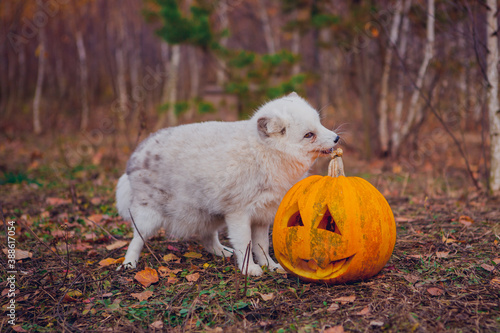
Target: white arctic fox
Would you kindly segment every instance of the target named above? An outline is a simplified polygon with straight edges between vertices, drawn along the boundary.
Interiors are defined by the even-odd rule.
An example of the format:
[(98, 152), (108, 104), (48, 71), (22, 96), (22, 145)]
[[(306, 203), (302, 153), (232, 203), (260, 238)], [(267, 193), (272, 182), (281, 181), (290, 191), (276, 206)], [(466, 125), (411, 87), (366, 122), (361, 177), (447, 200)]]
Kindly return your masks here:
[[(339, 136), (321, 125), (318, 112), (294, 92), (287, 96), (265, 103), (249, 120), (233, 122), (205, 122), (164, 129), (152, 134), (139, 145), (127, 163), (126, 173), (121, 176), (117, 185), (116, 203), (119, 214), (126, 220), (131, 220), (131, 213), (136, 227), (123, 264), (126, 267), (136, 267), (144, 243), (142, 238), (147, 239), (163, 227), (170, 236), (177, 238), (193, 237), (199, 240), (207, 250), (214, 254), (229, 257), (235, 252), (239, 268), (244, 267), (244, 255), (249, 243), (258, 265), (250, 255), (248, 273), (255, 276), (262, 275), (261, 265), (267, 265), (271, 270), (281, 267), (269, 255), (269, 228), (272, 223), (280, 201), (293, 184), (305, 176), (317, 157), (329, 154), (339, 140)], [(233, 248), (224, 247), (219, 241), (218, 230), (227, 225), (229, 240)]]

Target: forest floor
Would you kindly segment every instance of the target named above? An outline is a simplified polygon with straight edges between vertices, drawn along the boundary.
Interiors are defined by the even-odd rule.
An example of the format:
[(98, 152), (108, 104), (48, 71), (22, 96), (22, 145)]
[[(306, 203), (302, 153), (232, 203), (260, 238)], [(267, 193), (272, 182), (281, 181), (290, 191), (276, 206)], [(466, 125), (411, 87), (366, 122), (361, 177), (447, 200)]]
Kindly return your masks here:
[[(404, 173), (396, 162), (351, 160), (355, 173), (371, 181), (387, 198), (394, 212), (397, 228), (397, 242), (391, 259), (378, 275), (366, 281), (342, 285), (305, 283), (290, 274), (266, 271), (262, 277), (246, 277), (237, 271), (233, 260), (212, 256), (194, 242), (172, 240), (159, 236), (149, 241), (150, 250), (143, 250), (138, 270), (116, 271), (116, 259), (123, 257), (133, 229), (119, 217), (114, 206), (114, 188), (130, 150), (115, 144), (100, 142), (102, 147), (114, 147), (112, 152), (93, 145), (80, 145), (82, 138), (50, 140), (51, 144), (43, 147), (37, 139), (26, 139), (0, 142), (0, 198), (6, 231), (16, 239), (14, 244), (1, 232), (2, 249), (15, 244), (17, 259), (15, 267), (10, 267), (6, 256), (2, 256), (0, 331), (33, 332), (182, 332), (186, 331), (231, 332), (261, 331), (288, 332), (500, 332), (500, 200), (470, 188), (459, 167), (457, 178), (448, 172), (449, 178), (422, 165), (423, 173)], [(145, 288), (136, 274), (147, 266), (159, 272), (159, 280)], [(9, 315), (11, 301), (15, 300), (15, 321)]]

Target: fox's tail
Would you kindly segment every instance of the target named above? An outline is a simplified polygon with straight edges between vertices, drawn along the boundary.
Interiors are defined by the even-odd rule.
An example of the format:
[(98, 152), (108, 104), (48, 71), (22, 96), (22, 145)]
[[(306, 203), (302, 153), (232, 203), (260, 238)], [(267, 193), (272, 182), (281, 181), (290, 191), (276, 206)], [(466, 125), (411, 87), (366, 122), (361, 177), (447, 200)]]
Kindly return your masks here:
[(127, 174), (125, 172), (120, 178), (117, 184), (116, 191), (116, 206), (119, 214), (126, 220), (131, 220), (130, 215), (129, 209), (131, 204), (132, 196), (132, 191), (129, 179)]

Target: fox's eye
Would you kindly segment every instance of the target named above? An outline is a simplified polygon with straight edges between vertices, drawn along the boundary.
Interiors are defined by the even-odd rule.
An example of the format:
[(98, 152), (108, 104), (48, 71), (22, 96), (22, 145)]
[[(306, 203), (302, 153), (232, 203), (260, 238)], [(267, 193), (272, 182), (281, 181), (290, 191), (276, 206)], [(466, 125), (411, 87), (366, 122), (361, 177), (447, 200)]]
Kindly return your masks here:
[(309, 132), (305, 134), (304, 138), (312, 138), (316, 135), (312, 132)]

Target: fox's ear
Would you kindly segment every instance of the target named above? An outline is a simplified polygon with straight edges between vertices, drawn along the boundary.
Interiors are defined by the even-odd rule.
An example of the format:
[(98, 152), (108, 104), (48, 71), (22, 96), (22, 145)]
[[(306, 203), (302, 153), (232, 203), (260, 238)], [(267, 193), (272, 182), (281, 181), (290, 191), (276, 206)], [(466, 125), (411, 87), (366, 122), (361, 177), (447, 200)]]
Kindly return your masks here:
[(288, 97), (301, 97), (295, 92), (296, 91), (292, 92), (291, 93), (286, 96)]
[(280, 117), (274, 116), (276, 117), (262, 117), (257, 120), (257, 125), (259, 134), (264, 137), (268, 137), (274, 134), (278, 134), (283, 135), (286, 133), (286, 128), (285, 123)]

